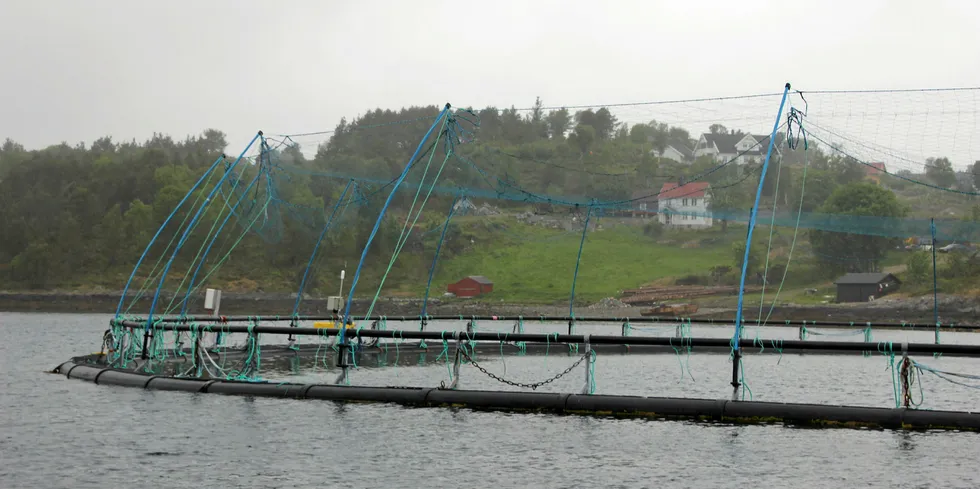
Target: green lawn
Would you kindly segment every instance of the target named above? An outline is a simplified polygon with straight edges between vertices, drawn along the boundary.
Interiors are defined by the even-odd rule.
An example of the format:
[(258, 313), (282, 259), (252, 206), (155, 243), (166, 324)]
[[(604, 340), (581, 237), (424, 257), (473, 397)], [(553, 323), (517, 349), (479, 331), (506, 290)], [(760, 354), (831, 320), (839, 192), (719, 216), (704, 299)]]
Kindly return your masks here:
[[(570, 294), (581, 232), (564, 232), (516, 223), (511, 219), (504, 228), (475, 234), (476, 246), (451, 259), (441, 261), (432, 287), (441, 293), (447, 284), (467, 275), (483, 275), (494, 281), (494, 292), (489, 298), (494, 300), (532, 302), (547, 302), (567, 300)], [(655, 239), (644, 235), (640, 226), (614, 226), (589, 233), (585, 241), (576, 288), (576, 298), (586, 302), (593, 302), (604, 297), (617, 296), (621, 290), (636, 287), (660, 278), (707, 273), (714, 266), (732, 264), (730, 243), (726, 242), (705, 247), (684, 249), (679, 245), (657, 244)]]

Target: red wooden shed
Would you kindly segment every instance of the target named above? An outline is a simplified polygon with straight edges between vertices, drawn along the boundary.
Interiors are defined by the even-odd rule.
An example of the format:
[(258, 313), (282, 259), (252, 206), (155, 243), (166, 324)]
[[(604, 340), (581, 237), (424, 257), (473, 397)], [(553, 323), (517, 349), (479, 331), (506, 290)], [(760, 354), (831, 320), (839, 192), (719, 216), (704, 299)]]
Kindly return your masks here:
[(493, 291), (493, 282), (483, 276), (468, 276), (454, 283), (448, 285), (447, 290), (458, 297), (473, 297)]

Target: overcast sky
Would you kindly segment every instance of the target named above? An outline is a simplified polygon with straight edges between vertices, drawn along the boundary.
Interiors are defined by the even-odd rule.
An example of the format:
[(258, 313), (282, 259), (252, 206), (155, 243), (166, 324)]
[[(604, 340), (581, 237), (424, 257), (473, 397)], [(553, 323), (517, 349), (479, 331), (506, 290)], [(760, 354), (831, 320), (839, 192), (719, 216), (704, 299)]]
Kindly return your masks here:
[[(802, 90), (980, 86), (980, 2), (975, 0), (665, 1), (584, 1), (498, 0), (478, 2), (422, 0), (402, 1), (210, 1), (3, 0), (0, 4), (2, 58), (0, 138), (9, 137), (32, 149), (64, 141), (72, 144), (110, 134), (116, 140), (146, 140), (155, 130), (180, 138), (213, 127), (228, 133), (229, 148), (241, 148), (259, 128), (273, 134), (331, 130), (343, 115), (351, 119), (369, 108), (451, 103), (458, 106), (529, 107), (539, 95), (547, 106), (616, 103), (775, 92), (788, 80)], [(624, 121), (657, 115), (651, 110), (624, 114)]]

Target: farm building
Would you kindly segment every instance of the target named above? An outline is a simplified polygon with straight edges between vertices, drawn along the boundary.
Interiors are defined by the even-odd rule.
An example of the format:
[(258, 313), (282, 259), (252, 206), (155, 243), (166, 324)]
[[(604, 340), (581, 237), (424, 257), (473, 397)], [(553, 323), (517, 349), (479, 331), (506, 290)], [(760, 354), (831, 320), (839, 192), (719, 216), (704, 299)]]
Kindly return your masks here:
[(881, 177), (886, 170), (885, 163), (881, 162), (872, 162), (865, 168), (866, 174), (866, 178), (872, 181), (877, 184), (880, 184)]
[(657, 195), (658, 203), (658, 221), (665, 226), (693, 228), (710, 228), (712, 224), (712, 218), (709, 210), (710, 196), (710, 184), (706, 182), (698, 182), (682, 183), (666, 182)]
[(458, 297), (473, 297), (488, 293), (493, 290), (493, 282), (483, 276), (468, 276), (454, 283), (448, 285), (447, 290)]
[(867, 302), (898, 290), (901, 283), (894, 275), (887, 273), (849, 273), (839, 278), (835, 283), (837, 288), (837, 302)]

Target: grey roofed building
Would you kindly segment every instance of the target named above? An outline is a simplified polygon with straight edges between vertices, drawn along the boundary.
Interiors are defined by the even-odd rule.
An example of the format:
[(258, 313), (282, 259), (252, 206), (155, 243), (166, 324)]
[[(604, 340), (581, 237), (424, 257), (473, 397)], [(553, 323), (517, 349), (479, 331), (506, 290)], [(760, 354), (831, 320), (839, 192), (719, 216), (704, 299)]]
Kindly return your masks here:
[[(721, 161), (734, 161), (739, 164), (764, 158), (768, 151), (769, 135), (703, 133), (700, 138), (694, 150), (694, 157), (709, 156)], [(774, 154), (778, 154), (778, 148), (774, 148)]]
[(668, 159), (680, 163), (691, 163), (694, 159), (694, 151), (685, 143), (678, 140), (671, 140), (664, 146), (663, 151), (660, 151), (656, 148), (650, 150), (650, 153), (658, 157)]
[(901, 282), (894, 274), (876, 272), (874, 273), (848, 273), (838, 278), (835, 282), (837, 289), (837, 302), (867, 302), (897, 290)]

